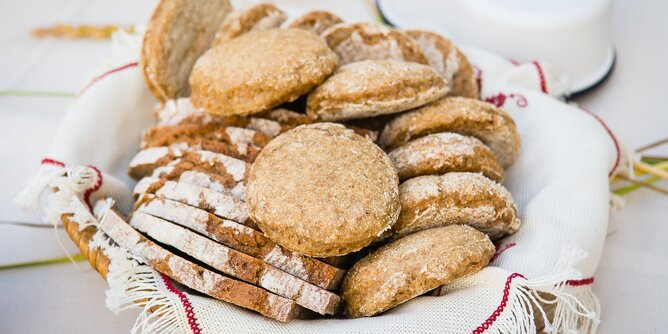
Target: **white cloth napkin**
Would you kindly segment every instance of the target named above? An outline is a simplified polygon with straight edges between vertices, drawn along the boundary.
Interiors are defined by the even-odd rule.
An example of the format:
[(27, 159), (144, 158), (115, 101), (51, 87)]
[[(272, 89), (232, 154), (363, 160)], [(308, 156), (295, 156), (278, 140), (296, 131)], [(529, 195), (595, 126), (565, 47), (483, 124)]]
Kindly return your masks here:
[[(533, 332), (536, 327), (534, 315), (546, 322), (546, 330), (594, 332), (600, 312), (598, 302), (590, 288), (601, 253), (608, 223), (609, 201), (608, 179), (619, 163), (619, 148), (602, 122), (589, 113), (554, 98), (566, 92), (568, 85), (544, 63), (516, 65), (503, 58), (478, 49), (466, 48), (465, 52), (478, 71), (483, 99), (505, 108), (515, 120), (522, 139), (522, 148), (518, 161), (508, 170), (505, 184), (516, 200), (522, 225), (519, 232), (501, 241), (495, 258), (489, 267), (477, 274), (459, 280), (439, 289), (442, 297), (420, 296), (377, 317), (356, 319), (296, 320), (288, 324), (283, 324), (217, 300), (188, 292), (109, 242), (96, 241), (93, 247), (102, 247), (111, 260), (109, 281), (108, 305), (114, 312), (129, 307), (145, 307), (134, 329), (149, 333), (159, 329), (180, 333), (394, 333)], [(23, 203), (34, 203), (42, 188), (57, 186), (70, 192), (51, 194), (47, 202), (54, 213), (47, 218), (55, 220), (64, 212), (80, 212), (83, 224), (95, 219), (73, 203), (93, 204), (96, 198), (111, 197), (127, 209), (131, 199), (125, 172), (128, 160), (137, 150), (140, 132), (151, 123), (153, 101), (143, 83), (136, 66), (122, 65), (120, 69), (103, 76), (84, 91), (69, 112), (49, 155), (66, 163), (47, 163), (23, 196)], [(542, 314), (546, 303), (555, 306), (554, 316), (550, 322)], [(146, 310), (157, 303), (163, 306), (161, 315), (151, 314)], [(543, 292), (553, 294), (548, 300), (543, 299)], [(129, 49), (137, 52), (137, 45), (130, 43)], [(140, 299), (147, 300), (139, 305), (132, 302)], [(105, 236), (98, 233), (96, 238), (103, 240)], [(71, 201), (73, 195), (83, 201)]]

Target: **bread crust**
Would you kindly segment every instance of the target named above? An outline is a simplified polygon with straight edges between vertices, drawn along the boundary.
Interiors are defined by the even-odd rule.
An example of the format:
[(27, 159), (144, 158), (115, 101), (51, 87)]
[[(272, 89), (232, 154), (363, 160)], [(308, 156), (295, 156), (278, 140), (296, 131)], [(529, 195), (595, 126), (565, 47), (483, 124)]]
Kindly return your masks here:
[(422, 64), (428, 64), (427, 59), (415, 41), (405, 33), (377, 23), (370, 23), (356, 23), (348, 24), (344, 23), (333, 25), (322, 33), (322, 36), (330, 47), (339, 57), (340, 65), (366, 60), (385, 60), (390, 59), (411, 62), (416, 62)]
[(497, 182), (502, 182), (504, 178), (504, 170), (499, 164), (493, 151), (476, 138), (448, 132), (443, 132), (429, 135), (415, 139), (395, 149), (388, 154), (397, 169), (400, 181), (423, 175), (436, 175), (451, 172), (469, 172), (480, 173)]
[(318, 35), (320, 35), (327, 29), (332, 26), (343, 22), (343, 19), (332, 13), (327, 11), (317, 10), (308, 12), (301, 16), (293, 20), (288, 26), (290, 28), (305, 29), (313, 32)]
[(367, 60), (342, 66), (335, 71), (333, 75), (309, 94), (307, 102), (307, 113), (311, 118), (327, 121), (338, 121), (371, 117), (379, 115), (395, 113), (421, 106), (434, 101), (446, 95), (448, 91), (448, 87), (437, 72), (427, 65), (394, 60)]
[(478, 100), (459, 97), (448, 97), (417, 109), (410, 111), (399, 116), (386, 125), (381, 134), (379, 141), (382, 146), (388, 149), (393, 149), (413, 139), (434, 133), (443, 132), (453, 132), (478, 138), (494, 152), (501, 166), (507, 169), (514, 163), (519, 153), (521, 140), (514, 121), (506, 111), (491, 104)]
[(428, 61), (428, 64), (436, 69), (450, 85), (450, 90), (447, 96), (458, 96), (470, 98), (479, 98), (479, 88), (476, 81), (474, 68), (470, 63), (467, 58), (453, 42), (438, 34), (431, 32), (420, 30), (409, 30), (405, 32), (414, 39), (425, 55)]
[(395, 222), (400, 210), (398, 199), (398, 178), (391, 162), (382, 150), (370, 141), (339, 124), (319, 123), (300, 127), (279, 136), (267, 145), (251, 168), (247, 188), (247, 200), (250, 216), (267, 236), (288, 249), (316, 257), (341, 256), (360, 249), (366, 246)]
[(274, 5), (269, 3), (261, 3), (249, 7), (245, 9), (234, 12), (226, 17), (216, 33), (212, 45), (214, 47), (239, 36), (251, 31), (267, 30), (279, 27), (288, 17), (285, 13)]
[(161, 101), (188, 95), (190, 91), (188, 83), (188, 78), (197, 58), (205, 52), (210, 46), (217, 28), (232, 8), (228, 0), (160, 0), (153, 13), (144, 36), (140, 57), (140, 69), (143, 77), (151, 93)]
[(476, 273), (486, 266), (495, 252), (494, 246), (487, 236), (467, 226), (446, 226), (418, 232), (395, 241), (376, 250), (355, 264), (349, 271), (344, 280), (342, 287), (342, 295), (346, 303), (345, 310), (347, 316), (355, 318), (376, 315), (435, 288), (459, 278)]
[(433, 175), (416, 177), (408, 180), (400, 185), (400, 197), (402, 210), (399, 218), (392, 228), (395, 237), (434, 227), (458, 224), (465, 224), (473, 227), (487, 234), (491, 239), (496, 240), (516, 232), (520, 226), (520, 220), (517, 214), (517, 209), (511, 194), (501, 185), (477, 173), (459, 173), (455, 172), (437, 176)]
[(199, 58), (194, 67), (190, 79), (192, 90), (191, 101), (194, 106), (216, 114), (225, 115), (246, 115), (258, 113), (295, 100), (321, 83), (333, 72), (337, 65), (337, 58), (320, 37), (309, 31), (298, 29), (272, 29), (261, 31), (252, 31), (209, 50)]

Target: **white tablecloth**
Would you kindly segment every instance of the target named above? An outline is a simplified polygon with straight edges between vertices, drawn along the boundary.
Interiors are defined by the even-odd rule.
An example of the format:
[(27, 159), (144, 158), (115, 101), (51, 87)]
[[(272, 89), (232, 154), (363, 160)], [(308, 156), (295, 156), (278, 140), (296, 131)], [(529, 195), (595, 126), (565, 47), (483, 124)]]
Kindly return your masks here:
[[(131, 24), (147, 19), (155, 1), (84, 1), (70, 0), (48, 1), (28, 0), (16, 1), (0, 0), (0, 90), (12, 89), (75, 92), (87, 81), (89, 73), (108, 49), (108, 42), (35, 39), (28, 36), (31, 28), (59, 23), (82, 24)], [(626, 197), (626, 208), (612, 215), (607, 242), (594, 287), (603, 307), (601, 333), (662, 333), (668, 326), (668, 290), (664, 288), (668, 277), (668, 243), (664, 241), (668, 232), (668, 198), (642, 189)], [(665, 109), (665, 79), (668, 75), (668, 40), (665, 36), (665, 14), (668, 10), (668, 1), (614, 1), (613, 32), (618, 59), (615, 71), (606, 84), (576, 101), (603, 117), (620, 140), (632, 148), (668, 136), (668, 113)], [(129, 311), (116, 316), (104, 307), (105, 282), (84, 262), (80, 262), (81, 270), (69, 264), (35, 268), (0, 271), (0, 333), (124, 333), (130, 328), (136, 313)], [(39, 222), (39, 215), (21, 213), (11, 200), (36, 170), (70, 98), (0, 97), (0, 180), (0, 221)], [(62, 251), (51, 229), (37, 229), (1, 224), (0, 229), (0, 264), (4, 264), (62, 256)], [(72, 254), (78, 252), (61, 230), (60, 238)], [(668, 156), (668, 147), (654, 152)], [(361, 13), (353, 12), (355, 19)]]

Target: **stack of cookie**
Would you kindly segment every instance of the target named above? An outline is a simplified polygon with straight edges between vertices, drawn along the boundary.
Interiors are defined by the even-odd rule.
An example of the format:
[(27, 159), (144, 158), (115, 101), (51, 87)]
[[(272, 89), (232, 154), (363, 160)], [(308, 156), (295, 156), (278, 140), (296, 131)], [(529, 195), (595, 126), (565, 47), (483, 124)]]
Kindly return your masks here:
[[(346, 23), (331, 12), (313, 11), (286, 23), (287, 15), (272, 4), (259, 4), (233, 13), (227, 0), (162, 0), (155, 10), (144, 39), (140, 64), (147, 86), (162, 103), (156, 110), (157, 125), (145, 131), (139, 152), (130, 164), (129, 174), (137, 180), (135, 210), (127, 220), (115, 214), (105, 218), (112, 239), (158, 271), (195, 290), (284, 322), (298, 316), (345, 313), (349, 317), (371, 316), (485, 267), (495, 252), (491, 240), (503, 237), (519, 229), (515, 205), (508, 191), (499, 184), (518, 154), (520, 141), (513, 120), (502, 110), (479, 100), (472, 66), (452, 42), (437, 34), (415, 30), (403, 31), (372, 23)], [(357, 260), (351, 268), (342, 264)]]

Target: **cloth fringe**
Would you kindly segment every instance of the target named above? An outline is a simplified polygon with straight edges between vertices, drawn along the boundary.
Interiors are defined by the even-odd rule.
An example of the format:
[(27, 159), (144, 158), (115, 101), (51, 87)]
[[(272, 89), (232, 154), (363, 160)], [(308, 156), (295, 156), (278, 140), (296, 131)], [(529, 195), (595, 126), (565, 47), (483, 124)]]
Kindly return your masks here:
[(64, 175), (66, 171), (64, 167), (49, 165), (42, 165), (39, 169), (34, 177), (30, 180), (28, 184), (18, 195), (15, 199), (15, 201), (23, 210), (33, 212), (37, 211), (40, 207), (41, 194), (49, 187), (49, 185), (53, 178)]
[[(552, 274), (538, 279), (512, 280), (507, 307), (496, 320), (493, 327), (500, 333), (533, 333), (537, 332), (536, 315), (540, 316), (544, 324), (544, 333), (594, 333), (599, 322), (600, 306), (598, 299), (589, 286), (570, 286), (565, 282), (582, 279), (582, 274), (574, 268), (576, 264), (588, 255), (574, 246), (562, 252), (561, 257)], [(554, 314), (548, 315), (547, 308), (554, 308)]]
[[(132, 328), (130, 333), (183, 333), (183, 327), (178, 315), (182, 312), (178, 308), (178, 302), (174, 300), (165, 286), (160, 274), (141, 262), (125, 250), (117, 245), (101, 231), (97, 231), (89, 245), (89, 249), (98, 248), (110, 259), (107, 281), (110, 288), (106, 291), (106, 307), (116, 314), (124, 310), (137, 307), (141, 311)], [(97, 201), (94, 210), (97, 219), (101, 220), (106, 213), (110, 211), (115, 201), (111, 199)]]

